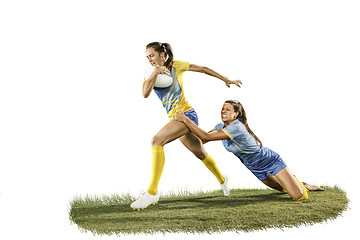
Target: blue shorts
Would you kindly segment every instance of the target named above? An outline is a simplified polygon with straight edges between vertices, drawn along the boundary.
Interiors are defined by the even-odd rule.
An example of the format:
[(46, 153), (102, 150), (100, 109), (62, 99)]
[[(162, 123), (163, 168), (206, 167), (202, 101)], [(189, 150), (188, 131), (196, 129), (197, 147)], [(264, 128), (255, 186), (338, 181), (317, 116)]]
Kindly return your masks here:
[(193, 109), (190, 110), (186, 112), (184, 112), (184, 115), (188, 117), (188, 118), (198, 126), (198, 117), (196, 111)]
[(271, 173), (271, 175), (275, 175), (287, 166), (280, 156), (280, 155), (270, 149), (269, 149), (265, 147), (261, 147), (260, 151), (257, 153), (253, 154), (253, 156), (245, 162), (243, 162), (246, 167), (260, 180), (265, 180)]

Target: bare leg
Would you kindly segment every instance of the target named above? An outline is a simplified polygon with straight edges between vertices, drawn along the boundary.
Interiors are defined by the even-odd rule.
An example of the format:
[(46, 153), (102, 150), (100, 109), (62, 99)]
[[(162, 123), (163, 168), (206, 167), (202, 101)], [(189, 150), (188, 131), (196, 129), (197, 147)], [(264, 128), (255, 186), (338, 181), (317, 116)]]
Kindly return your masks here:
[(303, 196), (304, 192), (304, 190), (300, 184), (295, 178), (288, 168), (289, 167), (287, 167), (283, 169), (275, 175), (273, 176), (278, 183), (285, 189), (290, 196), (292, 198), (296, 200), (301, 198)]
[(283, 187), (278, 183), (274, 177), (270, 174), (266, 179), (262, 180), (263, 183), (269, 187), (279, 191), (282, 191), (283, 189)]
[[(209, 155), (207, 153), (204, 148), (202, 141), (194, 134), (194, 133), (190, 132), (181, 137), (180, 139), (181, 141), (185, 146), (187, 148), (199, 159), (203, 162), (206, 167), (212, 172), (219, 182), (220, 184), (224, 184), (225, 180), (224, 176), (222, 174), (218, 168), (214, 159)], [(224, 190), (224, 195), (227, 190)]]
[[(284, 188), (278, 183), (274, 177), (270, 174), (265, 180), (262, 180), (263, 183), (269, 187), (279, 191), (283, 191)], [(324, 191), (324, 189), (320, 187), (308, 184), (309, 183), (303, 182), (302, 182), (305, 188), (306, 188), (310, 191)]]
[(206, 159), (207, 154), (202, 143), (202, 142), (194, 133), (190, 132), (180, 137), (180, 140), (186, 148), (192, 152), (198, 159), (203, 160), (205, 157)]
[(150, 183), (147, 192), (152, 195), (156, 195), (158, 191), (158, 185), (161, 177), (165, 162), (165, 155), (163, 147), (165, 144), (174, 140), (185, 134), (189, 131), (185, 124), (178, 122), (170, 122), (164, 126), (153, 138), (151, 144), (152, 142), (152, 175)]
[[(168, 143), (190, 132), (184, 123), (173, 121), (171, 121), (162, 128), (153, 138), (151, 142), (152, 146), (153, 161), (152, 162), (152, 175), (149, 187), (146, 193), (141, 197), (130, 205), (132, 208), (137, 209), (145, 208), (151, 204), (155, 203), (159, 200), (158, 187), (159, 182), (161, 177), (165, 162), (165, 158), (163, 146)], [(200, 158), (199, 154), (203, 153), (206, 157), (206, 153), (201, 151), (196, 151), (196, 153)]]
[(171, 121), (163, 127), (153, 138), (151, 144), (152, 142), (152, 146), (163, 146), (168, 143), (190, 132), (189, 131), (189, 130), (184, 123), (179, 122), (175, 121)]

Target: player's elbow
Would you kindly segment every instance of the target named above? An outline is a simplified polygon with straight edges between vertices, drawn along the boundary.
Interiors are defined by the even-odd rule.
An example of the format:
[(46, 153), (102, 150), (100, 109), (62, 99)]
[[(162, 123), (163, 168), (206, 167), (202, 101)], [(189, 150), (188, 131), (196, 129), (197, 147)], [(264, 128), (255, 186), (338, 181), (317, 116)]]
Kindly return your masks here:
[(143, 88), (142, 94), (144, 98), (148, 98), (151, 92), (152, 91), (150, 91), (145, 88)]

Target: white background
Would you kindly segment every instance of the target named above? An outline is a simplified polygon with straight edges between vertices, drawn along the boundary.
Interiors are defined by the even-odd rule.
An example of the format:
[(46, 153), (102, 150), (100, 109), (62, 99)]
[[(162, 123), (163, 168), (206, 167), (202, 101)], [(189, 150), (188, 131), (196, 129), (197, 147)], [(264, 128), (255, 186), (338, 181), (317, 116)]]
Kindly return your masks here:
[[(357, 227), (359, 204), (357, 180), (359, 121), (359, 21), (359, 4), (355, 1), (103, 1), (0, 1), (0, 239), (117, 239), (117, 236), (97, 236), (79, 231), (76, 225), (71, 225), (68, 216), (69, 202), (76, 196), (90, 194), (130, 193), (136, 195), (148, 186), (151, 170), (151, 138), (168, 120), (164, 109), (154, 93), (146, 100), (141, 95), (146, 44), (153, 41), (168, 42), (172, 44), (176, 59), (207, 66), (232, 79), (242, 79), (242, 89), (233, 86), (229, 89), (218, 79), (196, 73), (186, 72), (184, 76), (185, 94), (199, 115), (201, 128), (209, 130), (220, 121), (220, 109), (226, 99), (239, 99), (247, 111), (249, 125), (266, 146), (281, 154), (291, 170), (302, 180), (316, 184), (337, 185), (346, 191), (351, 201), (350, 208), (342, 217), (324, 224), (285, 230), (271, 230), (252, 233), (228, 233), (209, 235), (186, 235), (187, 239), (213, 239), (234, 237), (245, 239), (301, 239), (319, 235), (324, 238), (340, 237)], [(219, 189), (218, 182), (201, 163), (177, 141), (165, 146), (166, 160), (164, 172), (159, 186), (162, 192), (181, 189), (198, 190)], [(231, 187), (264, 187), (232, 154), (225, 151), (220, 141), (206, 144), (206, 149), (215, 159), (221, 171), (230, 176)], [(183, 234), (121, 236), (122, 239), (183, 239)]]

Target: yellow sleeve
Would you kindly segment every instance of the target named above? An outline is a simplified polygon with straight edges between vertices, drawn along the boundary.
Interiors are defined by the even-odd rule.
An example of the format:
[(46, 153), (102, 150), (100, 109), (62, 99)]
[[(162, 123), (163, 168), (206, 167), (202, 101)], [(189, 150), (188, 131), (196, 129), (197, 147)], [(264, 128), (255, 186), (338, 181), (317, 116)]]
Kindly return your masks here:
[(173, 63), (173, 67), (179, 71), (188, 71), (189, 69), (189, 62), (177, 61), (176, 61)]

